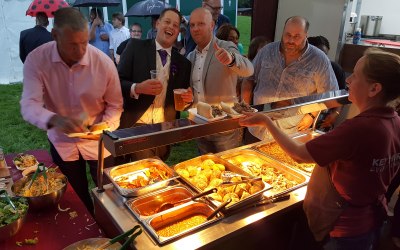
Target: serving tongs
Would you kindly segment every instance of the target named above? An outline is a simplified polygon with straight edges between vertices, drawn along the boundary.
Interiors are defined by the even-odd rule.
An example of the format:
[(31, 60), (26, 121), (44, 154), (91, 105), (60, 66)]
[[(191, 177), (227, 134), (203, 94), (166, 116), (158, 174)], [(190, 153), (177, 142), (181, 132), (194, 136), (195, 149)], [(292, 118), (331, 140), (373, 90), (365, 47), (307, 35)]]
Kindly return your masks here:
[[(221, 178), (223, 181), (220, 185), (230, 186), (231, 185), (235, 185), (243, 183), (249, 183), (262, 180), (262, 177), (252, 177), (243, 175), (229, 171), (223, 171), (221, 174)], [(235, 177), (239, 177), (242, 179), (239, 181), (233, 181), (231, 180)]]
[(176, 204), (183, 203), (187, 202), (191, 200), (194, 201), (197, 199), (209, 194), (218, 192), (217, 191), (217, 188), (213, 188), (203, 192), (202, 192), (198, 194), (191, 197), (180, 200), (168, 202), (163, 203), (157, 210), (156, 208), (156, 213), (157, 213), (173, 208)]
[(31, 180), (28, 186), (28, 189), (30, 189), (35, 180), (38, 176), (40, 174), (42, 174), (44, 178), (46, 186), (46, 192), (48, 189), (48, 183), (47, 172), (46, 168), (43, 163), (39, 163), (39, 164), (31, 179)]
[(16, 212), (17, 213), (19, 214), (19, 212), (16, 207), (15, 205), (10, 198), (7, 191), (5, 190), (0, 190), (0, 196), (4, 196), (6, 200)]
[(142, 228), (139, 226), (141, 225), (136, 225), (136, 226), (129, 230), (104, 243), (96, 248), (94, 249), (99, 250), (100, 250), (104, 249), (121, 240), (130, 235), (130, 236), (121, 247), (120, 250), (122, 250), (127, 249), (131, 242), (142, 233)]
[(227, 200), (219, 206), (207, 217), (207, 221), (212, 219), (213, 218), (233, 200), (231, 198), (227, 198), (229, 199)]

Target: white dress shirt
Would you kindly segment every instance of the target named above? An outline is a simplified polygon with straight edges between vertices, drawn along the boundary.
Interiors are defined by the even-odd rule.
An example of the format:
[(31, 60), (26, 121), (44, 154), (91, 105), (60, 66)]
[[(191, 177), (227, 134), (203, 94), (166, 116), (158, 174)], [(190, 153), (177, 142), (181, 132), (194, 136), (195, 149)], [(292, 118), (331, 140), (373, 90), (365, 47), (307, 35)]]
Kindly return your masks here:
[(198, 50), (198, 47), (195, 48), (195, 60), (192, 73), (193, 85), (193, 89), (195, 97), (194, 99), (203, 102), (205, 101), (204, 95), (205, 93), (204, 88), (203, 77), (203, 72), (204, 68), (205, 60), (207, 56), (211, 42), (210, 40), (210, 43), (201, 51)]
[(122, 28), (115, 28), (110, 32), (109, 39), (110, 44), (109, 47), (110, 50), (113, 50), (114, 58), (116, 58), (116, 52), (118, 47), (121, 43), (129, 38), (130, 38), (130, 34), (129, 29), (124, 26), (120, 27)]

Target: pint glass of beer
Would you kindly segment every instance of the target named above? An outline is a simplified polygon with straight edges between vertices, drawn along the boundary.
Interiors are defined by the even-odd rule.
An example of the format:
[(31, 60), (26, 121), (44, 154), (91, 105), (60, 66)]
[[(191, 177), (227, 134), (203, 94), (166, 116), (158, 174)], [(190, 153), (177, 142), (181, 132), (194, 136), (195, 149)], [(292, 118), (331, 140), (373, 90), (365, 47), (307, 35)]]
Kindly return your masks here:
[(175, 110), (178, 111), (182, 111), (187, 107), (188, 103), (184, 102), (181, 96), (182, 94), (187, 92), (187, 89), (175, 89), (173, 90), (174, 94), (174, 98)]

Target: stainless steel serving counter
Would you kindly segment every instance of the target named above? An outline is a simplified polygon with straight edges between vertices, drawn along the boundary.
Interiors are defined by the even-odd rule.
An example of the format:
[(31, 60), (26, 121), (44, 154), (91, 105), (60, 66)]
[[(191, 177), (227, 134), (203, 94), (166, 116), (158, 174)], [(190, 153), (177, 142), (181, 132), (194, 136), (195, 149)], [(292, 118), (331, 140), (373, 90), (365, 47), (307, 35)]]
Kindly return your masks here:
[[(216, 248), (229, 245), (236, 241), (244, 240), (248, 246), (254, 244), (250, 240), (256, 240), (256, 236), (252, 239), (239, 236), (246, 231), (256, 230), (263, 223), (268, 224), (268, 222), (278, 217), (284, 218), (291, 210), (300, 208), (306, 192), (305, 186), (291, 192), (289, 200), (269, 204), (257, 207), (252, 207), (237, 211), (209, 226), (175, 241), (160, 247), (146, 231), (135, 240), (135, 247), (138, 249), (183, 249)], [(126, 198), (122, 197), (114, 188), (112, 184), (108, 184), (104, 186), (105, 192), (97, 192), (97, 188), (92, 190), (95, 206), (95, 216), (96, 220), (110, 238), (130, 229), (135, 225), (140, 224), (124, 204)]]
[[(297, 237), (295, 231), (302, 231), (306, 222), (299, 217), (303, 217), (302, 204), (307, 188), (304, 186), (291, 192), (290, 200), (256, 207), (250, 207), (228, 214), (224, 218), (194, 232), (164, 245), (159, 245), (148, 232), (136, 238), (135, 245), (137, 249), (221, 249), (259, 249), (261, 244), (266, 246), (270, 249), (296, 249), (296, 242), (292, 239)], [(233, 129), (239, 128), (238, 119), (224, 119), (216, 122), (204, 124), (199, 124), (186, 120), (178, 120), (168, 123), (155, 124), (109, 132), (104, 132), (100, 140), (99, 149), (98, 187), (92, 190), (94, 200), (96, 220), (110, 238), (130, 229), (140, 223), (124, 204), (126, 199), (119, 194), (112, 184), (103, 185), (103, 157), (105, 147), (114, 157), (162, 145), (167, 145)], [(275, 119), (324, 110), (324, 109), (338, 107), (348, 103), (346, 91), (336, 91), (317, 95), (289, 100), (290, 106), (275, 109), (273, 104), (265, 104), (254, 106), (257, 110)], [(306, 246), (302, 237), (302, 246)]]

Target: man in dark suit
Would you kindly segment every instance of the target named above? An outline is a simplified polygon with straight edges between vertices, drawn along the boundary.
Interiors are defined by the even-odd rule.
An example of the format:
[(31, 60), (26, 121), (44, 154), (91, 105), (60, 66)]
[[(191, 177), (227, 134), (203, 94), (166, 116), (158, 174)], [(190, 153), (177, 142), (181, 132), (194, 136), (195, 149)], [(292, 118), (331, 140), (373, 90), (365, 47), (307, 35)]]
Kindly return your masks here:
[[(192, 102), (193, 98), (190, 82), (191, 62), (171, 48), (179, 33), (181, 14), (176, 9), (168, 8), (163, 10), (157, 22), (157, 35), (155, 40), (145, 40), (131, 39), (122, 54), (118, 69), (122, 90), (124, 102), (124, 111), (121, 118), (120, 128), (126, 128), (143, 124), (151, 124), (175, 120), (179, 114), (174, 107), (173, 89), (184, 88), (189, 90), (181, 97), (188, 103)], [(135, 153), (130, 160), (138, 160), (156, 155), (165, 159), (169, 153), (169, 147), (158, 148)], [(150, 70), (158, 70), (159, 76), (155, 79), (150, 79)]]
[(36, 16), (36, 27), (21, 31), (20, 35), (19, 48), (20, 52), (19, 53), (21, 61), (24, 63), (27, 56), (31, 51), (43, 44), (53, 40), (50, 32), (46, 28), (49, 23), (47, 15), (43, 12), (38, 12)]

